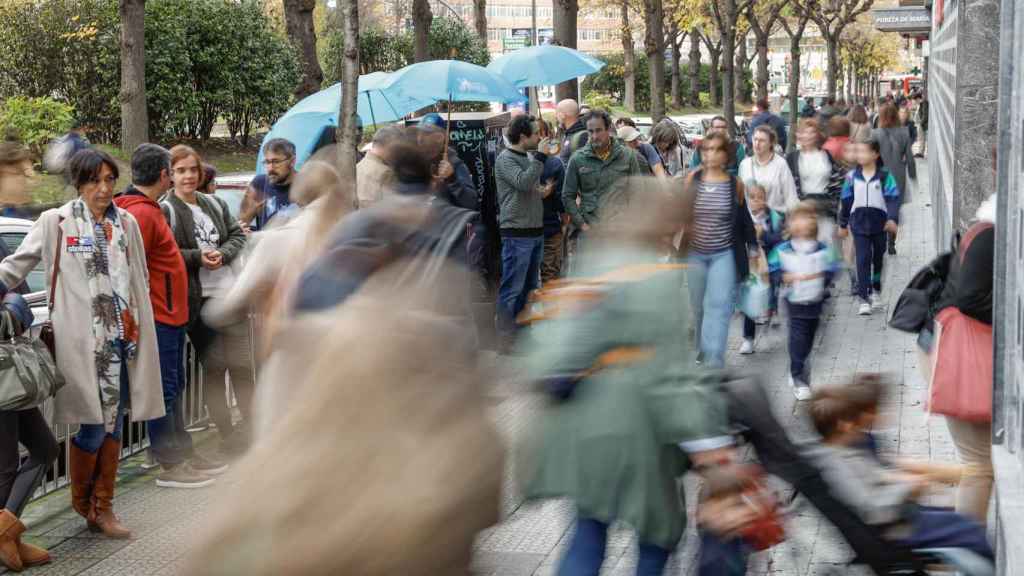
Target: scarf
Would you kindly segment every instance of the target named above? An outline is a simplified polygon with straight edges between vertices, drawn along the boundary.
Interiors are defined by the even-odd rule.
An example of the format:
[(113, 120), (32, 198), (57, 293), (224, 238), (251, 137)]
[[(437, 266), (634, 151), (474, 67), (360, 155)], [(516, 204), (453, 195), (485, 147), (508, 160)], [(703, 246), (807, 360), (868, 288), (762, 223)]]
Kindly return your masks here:
[(117, 419), (121, 393), (120, 382), (123, 361), (135, 358), (139, 335), (136, 304), (132, 299), (126, 237), (115, 207), (111, 205), (102, 221), (97, 223), (81, 198), (73, 202), (72, 213), (79, 234), (78, 238), (67, 237), (67, 249), (82, 260), (86, 273), (91, 303), (96, 379), (104, 423), (108, 432), (113, 430)]

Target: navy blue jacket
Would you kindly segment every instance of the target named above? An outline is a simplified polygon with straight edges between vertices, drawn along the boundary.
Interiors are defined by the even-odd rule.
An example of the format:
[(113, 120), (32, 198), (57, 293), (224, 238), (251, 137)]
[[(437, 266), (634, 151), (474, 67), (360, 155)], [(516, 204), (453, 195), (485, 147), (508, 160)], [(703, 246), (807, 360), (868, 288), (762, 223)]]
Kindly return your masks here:
[(540, 185), (544, 185), (551, 179), (555, 179), (555, 188), (553, 193), (543, 200), (543, 217), (544, 237), (550, 237), (556, 235), (561, 231), (561, 216), (566, 212), (561, 197), (561, 191), (564, 179), (565, 169), (561, 159), (556, 156), (548, 156), (545, 162), (540, 181)]
[(778, 142), (784, 151), (787, 147), (787, 143), (786, 122), (780, 117), (768, 111), (764, 111), (759, 113), (752, 117), (747, 137), (747, 145), (749, 150), (753, 150), (752, 143), (752, 135), (757, 127), (763, 124), (767, 124), (774, 129), (778, 137)]

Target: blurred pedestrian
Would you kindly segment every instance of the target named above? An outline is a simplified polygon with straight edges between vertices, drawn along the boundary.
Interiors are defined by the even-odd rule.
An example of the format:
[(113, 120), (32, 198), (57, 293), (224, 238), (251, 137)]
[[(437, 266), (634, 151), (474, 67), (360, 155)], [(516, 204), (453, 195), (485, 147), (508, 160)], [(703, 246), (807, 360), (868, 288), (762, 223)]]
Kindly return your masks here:
[(689, 268), (687, 277), (694, 325), (695, 343), (700, 353), (698, 360), (713, 368), (723, 368), (729, 328), (735, 304), (736, 285), (746, 278), (749, 272), (748, 253), (758, 245), (750, 213), (746, 206), (744, 183), (726, 172), (729, 140), (726, 134), (714, 131), (702, 141), (701, 147), (703, 162), (702, 168), (688, 175), (684, 189), (693, 205), (690, 220), (684, 227)]
[[(880, 109), (878, 127), (872, 133), (872, 138), (878, 142), (880, 146), (882, 164), (895, 178), (900, 195), (900, 205), (911, 202), (911, 195), (909, 187), (908, 178), (916, 180), (916, 164), (911, 147), (913, 142), (908, 128), (901, 125), (898, 111), (895, 105), (887, 104)], [(888, 254), (896, 255), (896, 233), (888, 233), (887, 238)]]
[(68, 469), (73, 509), (87, 520), (90, 529), (113, 538), (129, 538), (131, 534), (111, 509), (121, 453), (121, 438), (127, 405), (133, 421), (149, 421), (165, 415), (152, 304), (150, 300), (143, 240), (135, 217), (113, 205), (112, 200), (119, 170), (114, 159), (104, 152), (90, 148), (78, 152), (69, 163), (72, 184), (78, 189), (80, 196), (42, 214), (15, 253), (0, 262), (0, 282), (4, 288), (18, 285), (41, 261), (54, 277), (48, 288), (52, 292), (56, 363), (66, 382), (54, 399), (54, 423), (79, 425), (79, 431), (70, 442)]
[(263, 166), (266, 172), (255, 177), (248, 186), (240, 208), (239, 221), (245, 231), (251, 226), (252, 230), (264, 230), (277, 215), (284, 221), (291, 216), (290, 187), (297, 173), (294, 143), (282, 138), (274, 138), (263, 144)]
[(403, 135), (403, 129), (396, 125), (388, 125), (378, 128), (374, 134), (371, 147), (363, 159), (356, 166), (356, 188), (358, 196), (358, 208), (367, 208), (392, 193), (395, 180), (394, 172), (389, 165), (391, 145)]
[[(866, 141), (870, 138), (871, 130), (868, 113), (863, 105), (854, 105), (846, 116), (850, 123), (850, 140), (855, 143)], [(855, 158), (851, 162), (856, 163)]]
[(819, 218), (817, 224), (820, 233), (819, 240), (830, 246), (838, 246), (835, 223), (838, 215), (840, 195), (846, 172), (843, 165), (835, 160), (831, 154), (822, 148), (826, 140), (816, 119), (802, 120), (798, 127), (797, 134), (798, 149), (791, 151), (787, 156), (787, 163), (792, 174), (798, 198), (802, 201), (811, 202), (818, 210)]
[[(246, 242), (246, 236), (223, 199), (198, 192), (202, 176), (202, 159), (194, 149), (184, 145), (178, 145), (171, 149), (173, 189), (168, 193), (162, 205), (184, 259), (188, 274), (189, 323), (188, 336), (203, 366), (206, 403), (220, 436), (225, 453), (238, 453), (247, 445), (247, 434), (243, 427), (237, 435), (227, 397), (228, 376), (244, 423), (250, 417), (254, 384), (250, 335), (247, 321), (217, 332), (204, 324), (200, 312), (208, 298), (225, 293), (235, 281), (235, 261), (241, 254)], [(192, 458), (191, 466), (203, 474), (220, 474), (228, 469), (223, 462)]]
[[(171, 186), (171, 155), (166, 149), (154, 144), (141, 144), (133, 153), (131, 161), (132, 184), (115, 199), (115, 204), (133, 215), (138, 222), (145, 252), (159, 357), (165, 416), (147, 422), (151, 454), (164, 470), (156, 479), (157, 486), (175, 488), (195, 488), (211, 485), (214, 479), (197, 471), (189, 461), (196, 457), (191, 437), (185, 428), (183, 403), (186, 383), (184, 370), (186, 329), (189, 321), (188, 272), (173, 233), (162, 212), (158, 201)], [(200, 457), (197, 462), (202, 466), (204, 460)]]
[(917, 121), (920, 128), (921, 139), (920, 142), (919, 153), (915, 156), (922, 157), (926, 156), (928, 139), (927, 136), (928, 128), (929, 106), (929, 101), (920, 93), (917, 98), (918, 102), (917, 113)]
[[(751, 271), (757, 273), (767, 273), (767, 258), (782, 241), (785, 230), (785, 217), (780, 213), (767, 207), (767, 193), (765, 188), (762, 184), (755, 182), (745, 183), (747, 205), (753, 224), (759, 248), (755, 259), (758, 264), (764, 262), (764, 270), (758, 270), (751, 262)], [(739, 352), (744, 355), (753, 354), (755, 350), (756, 326), (760, 318), (751, 318), (744, 315), (743, 340)], [(770, 301), (769, 315), (773, 315), (777, 308), (777, 283), (772, 283), (772, 295)]]
[(589, 134), (585, 123), (580, 117), (578, 104), (576, 100), (566, 99), (559, 102), (556, 108), (556, 119), (562, 139), (561, 150), (559, 156), (563, 164), (567, 166), (572, 155), (583, 148), (589, 142)]
[(541, 281), (542, 285), (561, 276), (563, 263), (564, 229), (569, 220), (562, 202), (561, 193), (564, 181), (565, 168), (559, 156), (561, 144), (551, 127), (545, 120), (539, 120), (538, 124), (542, 140), (548, 140), (548, 150), (541, 150), (548, 155), (540, 181), (542, 183), (554, 181), (554, 192), (543, 199), (544, 211), (544, 251), (541, 269)]
[(516, 319), (525, 306), (530, 293), (540, 287), (540, 270), (544, 251), (543, 200), (555, 193), (555, 181), (541, 182), (540, 178), (547, 160), (548, 140), (542, 141), (536, 120), (531, 116), (522, 115), (514, 118), (506, 130), (509, 146), (499, 154), (495, 161), (495, 179), (499, 209), (499, 223), (502, 239), (502, 272), (497, 305), (498, 328), (505, 348), (510, 347), (517, 330)]
[(217, 179), (218, 173), (216, 168), (213, 164), (207, 163), (203, 163), (203, 178), (199, 191), (205, 194), (212, 195), (216, 193), (218, 185), (217, 184)]
[(775, 152), (779, 137), (769, 125), (763, 124), (753, 130), (753, 155), (743, 159), (739, 169), (739, 179), (745, 182), (754, 180), (761, 183), (767, 188), (769, 208), (784, 214), (799, 201), (793, 176), (785, 159)]
[(618, 139), (636, 152), (650, 173), (660, 179), (667, 179), (667, 174), (665, 167), (663, 166), (661, 156), (653, 146), (643, 141), (642, 135), (636, 128), (626, 125), (618, 129), (617, 134)]
[(881, 306), (882, 274), (887, 233), (896, 233), (899, 217), (900, 196), (896, 180), (881, 163), (880, 146), (876, 140), (855, 144), (858, 165), (847, 174), (841, 194), (841, 208), (839, 217), (840, 237), (844, 237), (852, 233), (856, 251), (858, 296), (861, 303), (857, 314), (870, 315), (873, 309)]
[(826, 290), (838, 266), (831, 246), (819, 240), (818, 227), (818, 206), (808, 202), (802, 202), (787, 213), (787, 228), (790, 240), (781, 243), (773, 250), (768, 259), (770, 273), (773, 277), (773, 284), (782, 285), (782, 296), (787, 302), (789, 325), (790, 385), (798, 401), (805, 401), (811, 398), (811, 374), (808, 360), (820, 322)]
[(764, 125), (768, 125), (776, 135), (776, 143), (780, 145), (783, 150), (787, 150), (787, 143), (786, 122), (781, 118), (770, 111), (770, 104), (767, 98), (757, 99), (755, 113), (751, 119), (748, 135), (747, 147), (752, 150), (754, 149), (752, 137), (754, 133), (759, 126)]
[(28, 181), (32, 173), (32, 157), (30, 151), (20, 143), (15, 141), (0, 141), (0, 216), (16, 218), (24, 218), (28, 216), (24, 211), (24, 207), (32, 201), (28, 188)]
[(668, 119), (664, 119), (650, 129), (650, 143), (657, 151), (661, 158), (661, 162), (667, 175), (673, 178), (682, 178), (686, 176), (688, 162), (681, 142), (679, 132), (675, 123)]
[[(740, 165), (747, 156), (745, 148), (740, 142), (729, 137), (729, 162), (725, 170), (734, 176), (738, 175)], [(728, 135), (728, 125), (726, 119), (722, 116), (716, 116), (710, 120), (710, 131), (720, 131)], [(692, 153), (689, 168), (694, 170), (700, 167), (702, 160), (699, 147)]]
[(66, 185), (73, 185), (70, 172), (70, 160), (78, 152), (91, 146), (85, 135), (85, 124), (80, 118), (75, 118), (72, 122), (67, 133), (50, 142), (43, 158), (43, 167), (49, 174), (63, 174)]
[(441, 115), (432, 113), (423, 117), (419, 125), (419, 139), (421, 146), (432, 162), (434, 174), (434, 192), (436, 196), (454, 206), (469, 210), (479, 211), (479, 198), (470, 170), (458, 155), (456, 150), (446, 142), (446, 131), (447, 123)]
[(850, 141), (851, 122), (845, 117), (837, 115), (832, 117), (829, 123), (828, 136), (822, 148), (829, 153), (834, 161), (843, 165), (844, 172), (849, 168), (849, 164), (853, 161), (845, 157), (845, 144)]
[[(10, 570), (19, 571), (23, 568), (47, 563), (51, 558), (46, 550), (21, 540), (21, 535), (26, 529), (19, 519), (39, 484), (58, 455), (58, 443), (38, 406), (22, 410), (0, 410), (0, 505), (3, 509), (0, 513), (0, 562)], [(2, 307), (6, 319), (14, 321), (15, 326), (9, 326), (6, 336), (14, 337), (31, 328), (34, 318), (31, 308), (21, 295), (12, 292), (4, 295)], [(19, 443), (25, 447), (28, 457), (22, 462)]]

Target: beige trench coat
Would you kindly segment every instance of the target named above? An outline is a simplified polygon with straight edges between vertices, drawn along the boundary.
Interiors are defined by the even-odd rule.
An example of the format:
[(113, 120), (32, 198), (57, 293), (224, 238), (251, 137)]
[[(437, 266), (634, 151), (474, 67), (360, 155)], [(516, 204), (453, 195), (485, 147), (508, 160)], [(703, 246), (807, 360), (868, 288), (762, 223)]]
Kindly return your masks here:
[[(93, 350), (82, 346), (93, 341), (90, 297), (84, 264), (76, 254), (66, 252), (66, 242), (63, 247), (54, 308), (51, 314), (56, 340), (56, 365), (66, 380), (66, 385), (57, 392), (54, 404), (54, 421), (58, 424), (103, 424)], [(128, 361), (131, 419), (138, 422), (165, 416), (154, 320), (149, 294), (147, 271), (143, 243), (137, 222), (128, 212), (117, 208), (127, 238), (132, 296), (137, 304), (140, 334), (136, 359)], [(62, 227), (64, 238), (80, 236), (78, 228), (73, 218), (70, 202), (60, 207), (43, 212), (16, 252), (0, 262), (0, 281), (6, 286), (17, 286), (42, 260), (45, 266), (48, 289), (51, 281), (57, 237), (57, 226)]]

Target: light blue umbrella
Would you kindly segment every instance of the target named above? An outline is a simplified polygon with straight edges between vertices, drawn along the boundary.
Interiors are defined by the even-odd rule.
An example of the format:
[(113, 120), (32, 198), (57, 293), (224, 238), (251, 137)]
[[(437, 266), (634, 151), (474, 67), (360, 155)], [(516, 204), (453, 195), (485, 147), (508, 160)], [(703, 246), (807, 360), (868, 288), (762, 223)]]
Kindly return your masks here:
[(503, 77), (518, 88), (553, 85), (569, 80), (595, 73), (605, 66), (605, 62), (570, 48), (552, 45), (542, 45), (523, 48), (496, 58), (487, 68), (491, 71)]
[[(285, 138), (296, 146), (296, 167), (300, 166), (313, 152), (325, 129), (337, 127), (341, 96), (341, 84), (339, 83), (305, 98), (290, 109), (276, 122), (265, 138), (264, 142), (274, 138)], [(383, 92), (380, 87), (390, 76), (385, 71), (360, 76), (357, 113), (362, 122), (373, 125), (396, 121), (417, 110), (434, 104), (434, 100), (406, 96), (398, 92)], [(263, 150), (258, 155), (257, 173), (263, 173)]]
[(522, 101), (526, 99), (510, 82), (483, 67), (467, 62), (455, 60), (435, 60), (410, 65), (395, 72), (380, 83), (380, 88), (383, 93), (397, 97), (424, 98), (440, 101), (498, 102), (509, 103)]

